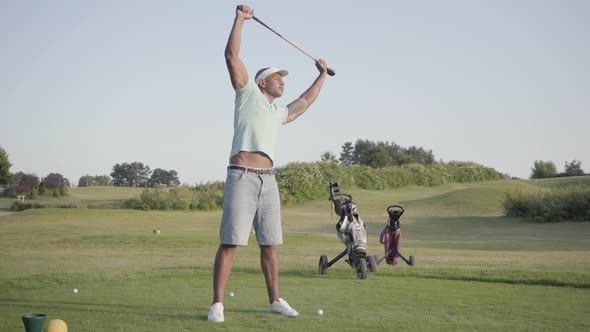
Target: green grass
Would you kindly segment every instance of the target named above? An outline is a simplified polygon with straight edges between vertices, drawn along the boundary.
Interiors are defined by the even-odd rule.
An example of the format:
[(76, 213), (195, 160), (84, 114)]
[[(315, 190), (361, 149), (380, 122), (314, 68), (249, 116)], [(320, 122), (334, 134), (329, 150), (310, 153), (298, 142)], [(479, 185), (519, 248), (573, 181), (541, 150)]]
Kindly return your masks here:
[[(324, 331), (357, 330), (369, 331), (388, 330), (581, 330), (590, 330), (590, 222), (576, 222), (539, 224), (520, 219), (502, 217), (501, 199), (506, 191), (516, 188), (535, 190), (543, 186), (579, 185), (587, 180), (581, 176), (578, 182), (495, 181), (472, 184), (449, 184), (432, 188), (412, 187), (391, 191), (351, 190), (352, 194), (368, 227), (370, 253), (381, 256), (383, 249), (376, 239), (385, 223), (386, 205), (401, 203), (407, 209), (402, 219), (402, 253), (416, 256), (417, 266), (381, 266), (365, 280), (357, 280), (354, 271), (342, 260), (333, 265), (323, 277), (316, 272), (319, 255), (325, 254), (332, 258), (344, 249), (335, 234), (334, 221), (327, 198), (283, 208), (284, 245), (280, 246), (282, 295), (300, 312), (300, 318), (290, 319), (267, 313), (264, 279), (259, 269), (258, 248), (251, 237), (249, 247), (239, 248), (227, 292), (235, 292), (235, 297), (226, 296), (226, 323), (217, 325), (205, 321), (212, 291), (212, 264), (218, 241), (218, 228), (221, 212), (150, 212), (116, 209), (46, 209), (0, 214), (0, 331), (22, 331), (21, 315), (40, 312), (67, 322), (71, 331), (200, 331), (204, 330), (245, 331), (266, 330), (297, 331), (314, 329)], [(132, 191), (109, 191), (113, 188), (80, 188), (71, 192), (69, 199), (78, 203), (121, 201), (136, 193)], [(320, 308), (324, 310), (324, 317), (314, 314)], [(153, 235), (154, 227), (162, 231), (160, 235)], [(78, 294), (71, 293), (73, 288), (81, 290)]]
[[(144, 188), (117, 187), (97, 186), (95, 187), (83, 187), (69, 188), (67, 196), (54, 197), (49, 189), (44, 195), (40, 195), (37, 199), (25, 199), (26, 202), (37, 203), (54, 207), (61, 205), (69, 205), (81, 208), (91, 207), (94, 208), (121, 208), (126, 200), (133, 197), (139, 196)], [(4, 197), (0, 199), (0, 208), (2, 207), (2, 203), (10, 205), (17, 199)]]

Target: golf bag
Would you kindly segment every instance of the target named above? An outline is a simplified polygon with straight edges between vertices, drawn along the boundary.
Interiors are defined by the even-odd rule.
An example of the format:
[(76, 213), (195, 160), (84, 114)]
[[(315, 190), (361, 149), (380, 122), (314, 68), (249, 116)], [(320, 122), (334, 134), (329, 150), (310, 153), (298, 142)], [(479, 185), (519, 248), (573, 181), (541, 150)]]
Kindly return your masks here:
[(384, 245), (384, 249), (385, 255), (379, 260), (379, 264), (384, 258), (387, 264), (392, 265), (396, 265), (399, 258), (402, 258), (408, 265), (413, 266), (415, 262), (415, 257), (411, 255), (409, 260), (404, 257), (400, 252), (401, 223), (400, 219), (404, 212), (403, 207), (398, 205), (392, 205), (387, 208), (388, 215), (388, 219), (385, 227), (381, 233), (379, 239), (380, 243)]
[(360, 217), (357, 211), (357, 204), (350, 200), (341, 199), (332, 199), (336, 213), (340, 216), (340, 218), (336, 225), (337, 235), (340, 241), (346, 245), (350, 259), (362, 258), (366, 258), (367, 248), (367, 241), (366, 226)]
[(340, 190), (338, 182), (330, 182), (330, 195), (329, 199), (334, 206), (334, 210), (339, 217), (336, 227), (336, 233), (339, 240), (345, 244), (346, 249), (328, 263), (327, 255), (321, 255), (319, 265), (319, 273), (325, 275), (327, 268), (346, 255), (348, 255), (347, 263), (356, 270), (358, 279), (365, 279), (367, 275), (367, 270), (375, 273), (377, 265), (377, 259), (375, 255), (367, 256), (367, 239), (366, 226), (358, 213), (356, 203), (353, 202), (351, 195), (343, 193)]

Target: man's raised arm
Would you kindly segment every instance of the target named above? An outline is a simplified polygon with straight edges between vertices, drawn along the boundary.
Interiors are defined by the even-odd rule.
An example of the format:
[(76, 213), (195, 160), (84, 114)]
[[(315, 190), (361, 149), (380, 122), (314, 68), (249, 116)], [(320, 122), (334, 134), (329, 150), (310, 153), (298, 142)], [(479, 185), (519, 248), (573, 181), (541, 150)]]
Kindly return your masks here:
[(247, 6), (243, 5), (236, 8), (236, 15), (228, 40), (224, 53), (232, 85), (234, 89), (240, 89), (244, 87), (248, 80), (248, 75), (244, 64), (240, 58), (239, 55), (241, 43), (242, 28), (245, 20), (253, 18), (253, 10)]
[(309, 88), (297, 99), (288, 105), (288, 110), (287, 123), (291, 122), (304, 113), (317, 98), (325, 80), (327, 73), (327, 65), (325, 61), (320, 58), (315, 64), (320, 73), (319, 75)]

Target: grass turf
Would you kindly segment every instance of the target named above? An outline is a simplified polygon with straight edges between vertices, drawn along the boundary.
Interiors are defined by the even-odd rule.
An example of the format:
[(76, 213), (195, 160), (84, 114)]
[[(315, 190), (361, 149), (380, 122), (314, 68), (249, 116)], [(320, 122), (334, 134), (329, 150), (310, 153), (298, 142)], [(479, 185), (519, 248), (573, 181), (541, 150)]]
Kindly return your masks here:
[[(285, 244), (280, 246), (282, 295), (300, 312), (300, 318), (290, 319), (268, 313), (264, 278), (259, 270), (258, 249), (251, 237), (250, 246), (238, 249), (227, 293), (234, 292), (236, 297), (226, 296), (226, 323), (217, 325), (205, 321), (212, 291), (211, 282), (212, 264), (217, 244), (220, 212), (149, 212), (103, 209), (42, 209), (0, 215), (0, 331), (22, 331), (21, 314), (43, 312), (51, 318), (62, 318), (72, 331), (130, 331), (267, 330), (298, 331), (307, 329), (330, 330), (463, 330), (486, 329), (531, 330), (588, 330), (590, 326), (590, 222), (538, 224), (525, 220), (501, 217), (501, 200), (507, 190), (522, 188), (529, 190), (548, 185), (542, 181), (494, 181), (474, 184), (450, 184), (432, 188), (412, 187), (391, 191), (351, 191), (368, 226), (370, 254), (382, 255), (382, 246), (378, 244), (377, 235), (385, 223), (385, 209), (388, 204), (402, 203), (406, 209), (402, 222), (402, 253), (416, 256), (417, 265), (413, 267), (380, 265), (366, 280), (357, 280), (355, 272), (342, 260), (333, 265), (323, 277), (317, 273), (317, 262), (321, 253), (333, 257), (344, 249), (335, 236), (334, 221), (326, 199), (283, 208)], [(83, 197), (72, 188), (70, 202), (113, 201), (112, 195), (94, 188), (95, 192)], [(125, 193), (115, 199), (120, 200), (136, 193)], [(324, 316), (315, 315), (316, 309), (324, 309)], [(152, 233), (153, 228), (161, 229), (159, 236)], [(550, 182), (550, 186), (560, 186), (559, 182)]]

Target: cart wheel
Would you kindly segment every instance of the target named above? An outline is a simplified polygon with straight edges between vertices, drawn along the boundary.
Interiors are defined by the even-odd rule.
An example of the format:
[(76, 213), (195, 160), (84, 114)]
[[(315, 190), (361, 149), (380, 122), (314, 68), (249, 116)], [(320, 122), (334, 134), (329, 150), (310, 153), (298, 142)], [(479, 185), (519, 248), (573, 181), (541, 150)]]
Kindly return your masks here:
[(366, 279), (367, 275), (367, 262), (365, 259), (361, 259), (358, 261), (357, 270), (357, 278), (363, 280), (361, 279)]
[(377, 259), (376, 255), (371, 255), (367, 257), (367, 266), (369, 270), (369, 272), (376, 272), (378, 263), (377, 264)]
[(326, 273), (328, 266), (328, 259), (326, 255), (321, 255), (319, 261), (319, 263), (318, 272), (322, 275)]
[(413, 266), (415, 265), (415, 258), (414, 256), (410, 256), (410, 260), (409, 258), (410, 264), (408, 265)]

